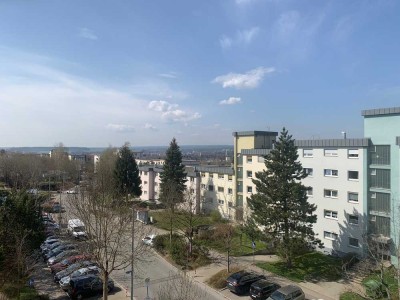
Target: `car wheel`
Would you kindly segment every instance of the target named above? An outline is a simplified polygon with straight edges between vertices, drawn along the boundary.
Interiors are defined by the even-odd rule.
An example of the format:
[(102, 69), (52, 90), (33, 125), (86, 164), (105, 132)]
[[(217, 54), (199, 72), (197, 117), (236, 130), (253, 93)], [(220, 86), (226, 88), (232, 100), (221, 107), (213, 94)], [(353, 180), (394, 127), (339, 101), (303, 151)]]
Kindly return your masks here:
[(76, 297), (77, 300), (79, 300), (83, 299), (83, 296), (80, 294), (79, 293)]

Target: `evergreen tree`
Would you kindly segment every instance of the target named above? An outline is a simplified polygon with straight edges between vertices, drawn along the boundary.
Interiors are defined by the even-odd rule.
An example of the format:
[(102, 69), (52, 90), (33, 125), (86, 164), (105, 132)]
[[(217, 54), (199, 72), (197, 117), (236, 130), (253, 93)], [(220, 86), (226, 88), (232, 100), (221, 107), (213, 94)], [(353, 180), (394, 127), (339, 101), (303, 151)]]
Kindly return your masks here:
[(321, 240), (317, 239), (312, 227), (317, 222), (317, 215), (314, 213), (316, 209), (316, 205), (308, 202), (307, 189), (301, 182), (307, 175), (298, 159), (297, 149), (291, 136), (284, 127), (277, 142), (276, 140), (275, 146), (265, 158), (265, 163), (266, 169), (256, 173), (256, 177), (253, 181), (256, 186), (257, 193), (252, 195), (248, 201), (249, 206), (252, 211), (251, 218), (255, 223), (262, 226), (264, 236), (276, 244), (278, 252), (285, 260), (288, 267), (291, 267), (293, 258), (299, 250), (313, 248), (316, 246), (322, 246)]
[(115, 165), (114, 174), (116, 189), (117, 194), (122, 195), (126, 195), (130, 194), (137, 197), (142, 194), (141, 181), (138, 168), (133, 152), (129, 149), (129, 145), (130, 144), (126, 143), (119, 149), (119, 153)]
[(168, 206), (172, 207), (179, 203), (183, 202), (184, 194), (186, 187), (185, 183), (187, 182), (185, 168), (182, 163), (182, 154), (178, 145), (175, 138), (173, 138), (168, 149), (167, 148), (165, 162), (163, 167), (163, 171), (160, 176), (161, 181), (160, 188), (161, 189), (160, 200)]

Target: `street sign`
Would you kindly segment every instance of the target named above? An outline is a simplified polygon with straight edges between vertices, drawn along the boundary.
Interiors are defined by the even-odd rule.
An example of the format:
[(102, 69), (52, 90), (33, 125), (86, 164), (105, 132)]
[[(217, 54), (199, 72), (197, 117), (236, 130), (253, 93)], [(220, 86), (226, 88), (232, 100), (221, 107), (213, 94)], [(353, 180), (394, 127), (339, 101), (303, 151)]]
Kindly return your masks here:
[(253, 240), (252, 242), (252, 248), (255, 249), (256, 248), (256, 244)]

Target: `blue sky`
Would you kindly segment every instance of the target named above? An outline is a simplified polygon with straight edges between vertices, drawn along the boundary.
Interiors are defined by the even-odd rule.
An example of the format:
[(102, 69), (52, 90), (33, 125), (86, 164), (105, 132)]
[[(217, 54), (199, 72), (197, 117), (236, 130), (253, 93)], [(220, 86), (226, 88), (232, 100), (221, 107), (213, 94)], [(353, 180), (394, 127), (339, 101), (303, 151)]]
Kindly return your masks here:
[(340, 132), (346, 130), (348, 137), (362, 137), (362, 109), (399, 106), (400, 102), (400, 2), (385, 0), (374, 1), (230, 0), (148, 0), (144, 1), (64, 0), (0, 0), (0, 146), (52, 146), (61, 141), (68, 146), (119, 146), (128, 140), (133, 146), (167, 145), (174, 135), (180, 144), (232, 144), (232, 131), (261, 130), (279, 131), (285, 125), (296, 139), (327, 138), (341, 138)]

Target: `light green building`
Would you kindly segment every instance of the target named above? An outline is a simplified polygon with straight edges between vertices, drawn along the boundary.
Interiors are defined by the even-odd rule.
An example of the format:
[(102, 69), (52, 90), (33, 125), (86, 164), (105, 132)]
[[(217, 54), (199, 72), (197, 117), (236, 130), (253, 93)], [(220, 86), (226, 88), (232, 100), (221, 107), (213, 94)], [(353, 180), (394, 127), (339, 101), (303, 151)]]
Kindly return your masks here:
[(381, 243), (385, 246), (384, 250), (388, 257), (391, 256), (393, 262), (397, 261), (397, 248), (400, 243), (400, 178), (399, 174), (400, 170), (400, 107), (390, 108), (366, 110), (362, 111), (362, 115), (364, 118), (364, 136), (371, 141), (367, 158), (367, 165), (364, 169), (364, 179), (365, 195), (368, 195), (367, 206), (364, 210), (367, 214), (369, 222), (368, 233), (376, 236)]

